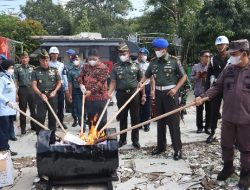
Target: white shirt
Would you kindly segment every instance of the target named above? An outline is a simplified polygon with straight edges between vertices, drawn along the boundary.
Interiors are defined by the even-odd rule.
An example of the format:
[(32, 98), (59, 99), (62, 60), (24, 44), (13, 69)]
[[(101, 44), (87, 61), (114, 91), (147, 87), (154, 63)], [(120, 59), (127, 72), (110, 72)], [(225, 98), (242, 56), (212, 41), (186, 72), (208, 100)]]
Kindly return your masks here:
[(61, 80), (64, 90), (64, 91), (68, 90), (68, 82), (67, 75), (63, 72), (64, 70), (64, 64), (61, 62), (57, 61), (55, 62), (49, 61), (49, 66), (53, 68), (56, 68), (57, 69), (60, 76)]

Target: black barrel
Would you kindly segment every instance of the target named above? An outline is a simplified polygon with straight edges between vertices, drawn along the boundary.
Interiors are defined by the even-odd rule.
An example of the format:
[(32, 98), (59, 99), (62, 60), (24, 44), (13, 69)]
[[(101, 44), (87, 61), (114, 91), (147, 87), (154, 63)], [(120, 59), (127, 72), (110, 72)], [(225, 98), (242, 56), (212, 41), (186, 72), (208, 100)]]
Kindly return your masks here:
[[(58, 180), (71, 178), (88, 176), (99, 177), (109, 176), (116, 171), (119, 165), (118, 151), (118, 147), (117, 138), (110, 139), (105, 142), (94, 145), (85, 145), (81, 146), (72, 144), (68, 145), (61, 145), (55, 144), (55, 135), (53, 131), (40, 131), (38, 136), (37, 149), (37, 165), (38, 173), (39, 177), (47, 177), (51, 180)], [(115, 128), (111, 128), (106, 130), (106, 134), (108, 135), (116, 132)]]

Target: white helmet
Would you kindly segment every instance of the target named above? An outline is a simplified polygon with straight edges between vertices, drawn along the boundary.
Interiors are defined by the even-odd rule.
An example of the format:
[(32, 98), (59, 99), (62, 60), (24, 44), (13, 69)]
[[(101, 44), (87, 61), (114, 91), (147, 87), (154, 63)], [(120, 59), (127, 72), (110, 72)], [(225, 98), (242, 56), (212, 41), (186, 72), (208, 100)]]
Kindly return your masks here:
[(215, 45), (224, 44), (229, 44), (229, 41), (227, 37), (225, 36), (218, 36), (215, 41)]
[(49, 50), (49, 54), (53, 53), (58, 54), (59, 54), (59, 51), (57, 47), (51, 47)]

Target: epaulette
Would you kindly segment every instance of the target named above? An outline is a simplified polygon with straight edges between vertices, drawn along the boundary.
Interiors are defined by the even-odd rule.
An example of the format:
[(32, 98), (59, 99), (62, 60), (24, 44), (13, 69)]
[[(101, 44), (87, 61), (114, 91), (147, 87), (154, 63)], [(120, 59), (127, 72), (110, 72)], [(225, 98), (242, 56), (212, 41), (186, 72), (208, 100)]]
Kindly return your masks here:
[(33, 68), (35, 69), (33, 70), (36, 70), (40, 67), (38, 66)]
[(178, 60), (178, 57), (171, 55), (170, 54), (170, 58)]
[(150, 61), (153, 61), (157, 59), (157, 57), (153, 57)]

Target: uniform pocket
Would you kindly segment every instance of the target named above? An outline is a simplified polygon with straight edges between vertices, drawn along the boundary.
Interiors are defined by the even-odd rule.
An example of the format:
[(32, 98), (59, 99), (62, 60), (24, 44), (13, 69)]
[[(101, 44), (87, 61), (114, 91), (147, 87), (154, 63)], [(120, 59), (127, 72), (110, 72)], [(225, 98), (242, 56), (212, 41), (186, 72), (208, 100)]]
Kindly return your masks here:
[(228, 78), (225, 78), (224, 84), (225, 84), (224, 86), (225, 90), (228, 90), (226, 91), (231, 90), (234, 88), (235, 82), (233, 77), (227, 77)]
[(246, 92), (250, 92), (250, 76), (249, 78), (245, 78), (243, 85), (243, 89), (242, 90)]

